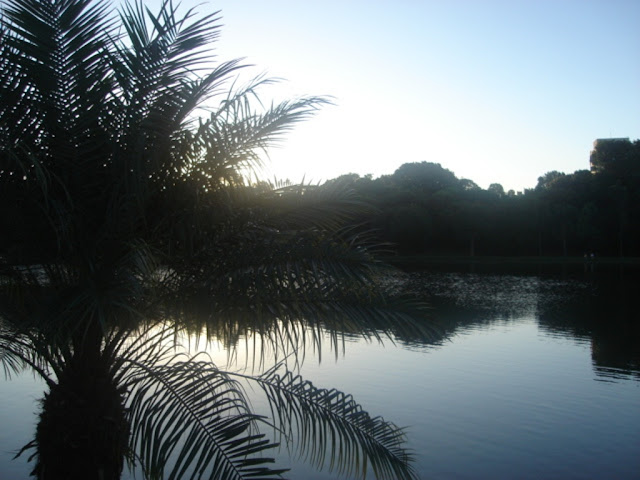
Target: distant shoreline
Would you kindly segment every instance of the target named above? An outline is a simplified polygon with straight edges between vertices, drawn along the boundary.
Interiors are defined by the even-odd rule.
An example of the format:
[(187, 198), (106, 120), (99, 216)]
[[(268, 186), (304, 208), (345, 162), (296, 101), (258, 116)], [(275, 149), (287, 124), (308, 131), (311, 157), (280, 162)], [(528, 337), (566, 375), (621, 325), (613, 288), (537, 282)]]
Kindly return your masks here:
[(400, 268), (415, 268), (432, 266), (463, 265), (477, 264), (482, 265), (528, 266), (535, 265), (588, 265), (592, 264), (605, 265), (627, 265), (640, 266), (640, 257), (611, 257), (553, 256), (469, 256), (444, 255), (399, 255), (382, 257), (386, 262)]

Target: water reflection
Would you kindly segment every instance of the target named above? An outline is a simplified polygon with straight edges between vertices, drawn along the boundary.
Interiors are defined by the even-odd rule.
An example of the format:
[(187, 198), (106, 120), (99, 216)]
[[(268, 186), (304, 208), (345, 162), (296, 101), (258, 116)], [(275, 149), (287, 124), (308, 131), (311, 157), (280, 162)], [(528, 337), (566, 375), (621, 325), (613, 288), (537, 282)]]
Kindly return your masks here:
[[(416, 468), (422, 478), (540, 478), (636, 478), (638, 434), (637, 405), (638, 383), (638, 332), (633, 300), (638, 287), (634, 276), (620, 276), (618, 272), (584, 276), (581, 271), (567, 275), (534, 274), (459, 273), (422, 272), (397, 278), (397, 283), (432, 303), (432, 319), (438, 326), (438, 336), (428, 344), (396, 331), (399, 348), (347, 335), (337, 343), (326, 337), (316, 345), (313, 335), (302, 374), (322, 387), (331, 385), (354, 394), (367, 408), (408, 427), (409, 447), (417, 454)], [(217, 352), (216, 363), (263, 368), (259, 336), (241, 335), (233, 350), (224, 349), (222, 344), (208, 345), (209, 351)], [(323, 472), (315, 473), (304, 464), (294, 463), (290, 478), (321, 479), (345, 478)], [(268, 413), (268, 402), (255, 397), (256, 411)], [(281, 465), (292, 465), (284, 449)], [(202, 350), (193, 337), (193, 350)], [(27, 474), (7, 476), (21, 479)], [(335, 361), (336, 346), (340, 357)]]
[[(595, 374), (610, 380), (629, 377), (640, 379), (640, 322), (637, 305), (640, 282), (635, 272), (616, 271), (588, 272), (584, 275), (566, 272), (562, 275), (538, 274), (511, 274), (444, 272), (413, 272), (406, 277), (405, 289), (428, 300), (434, 308), (434, 315), (440, 334), (433, 344), (438, 345), (459, 332), (499, 322), (509, 322), (524, 317), (532, 317), (537, 320), (539, 329), (548, 334), (590, 343)], [(406, 345), (417, 345), (409, 338), (402, 338)]]
[[(432, 304), (432, 316), (441, 331), (438, 339), (427, 344), (402, 337), (402, 348), (359, 343), (347, 346), (346, 355), (335, 363), (305, 364), (309, 376), (321, 382), (346, 386), (371, 409), (395, 418), (398, 424), (408, 426), (410, 444), (417, 454), (417, 469), (423, 478), (457, 479), (520, 478), (528, 480), (581, 478), (600, 479), (637, 479), (638, 412), (638, 368), (622, 369), (592, 355), (593, 345), (609, 339), (615, 349), (625, 331), (611, 319), (597, 316), (598, 311), (609, 312), (618, 297), (609, 293), (618, 291), (608, 276), (527, 272), (506, 274), (462, 272), (414, 272), (402, 278), (403, 285)], [(303, 466), (294, 465), (292, 478), (335, 479), (327, 475), (311, 477)], [(633, 322), (633, 317), (619, 316), (620, 323)], [(632, 312), (634, 308), (621, 308), (622, 312)]]

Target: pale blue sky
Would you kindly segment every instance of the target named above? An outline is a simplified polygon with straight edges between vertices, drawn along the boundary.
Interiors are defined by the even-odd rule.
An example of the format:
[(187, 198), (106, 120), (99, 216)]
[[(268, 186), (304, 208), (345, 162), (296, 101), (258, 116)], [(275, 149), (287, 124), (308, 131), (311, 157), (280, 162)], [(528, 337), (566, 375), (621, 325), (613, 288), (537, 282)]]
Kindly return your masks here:
[[(552, 169), (567, 172), (588, 168), (588, 159), (593, 140), (604, 136), (640, 138), (640, 0), (526, 0), (350, 1), (220, 0), (199, 5), (198, 11), (221, 10), (224, 25), (217, 49), (221, 59), (241, 57), (256, 65), (253, 74), (263, 73), (288, 80), (272, 92), (264, 91), (264, 98), (306, 94), (333, 95), (336, 105), (324, 108), (315, 118), (299, 126), (279, 148), (271, 151), (271, 173), (281, 179), (321, 181), (349, 172), (374, 175), (391, 174), (401, 163), (427, 161), (440, 163), (461, 178), (470, 178), (484, 188), (494, 181), (514, 191), (534, 187), (539, 176)], [(198, 4), (195, 0), (182, 2), (185, 6)]]

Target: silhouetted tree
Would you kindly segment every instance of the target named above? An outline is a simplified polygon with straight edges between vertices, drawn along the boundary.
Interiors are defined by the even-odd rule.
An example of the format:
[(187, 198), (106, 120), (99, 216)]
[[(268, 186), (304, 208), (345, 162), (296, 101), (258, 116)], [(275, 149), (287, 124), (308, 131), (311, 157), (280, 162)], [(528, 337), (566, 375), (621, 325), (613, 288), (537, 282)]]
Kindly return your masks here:
[(640, 141), (631, 142), (625, 139), (611, 143), (599, 142), (594, 154), (601, 167), (592, 171), (581, 170), (568, 174), (552, 170), (539, 177), (537, 185), (517, 194), (512, 190), (505, 194), (503, 186), (494, 182), (485, 191), (470, 180), (456, 178), (454, 174), (440, 165), (427, 162), (404, 164), (393, 174), (364, 182), (360, 177), (354, 178), (351, 186), (378, 208), (369, 218), (360, 217), (360, 223), (369, 223), (383, 240), (391, 242), (398, 253), (412, 253), (458, 255), (582, 255), (586, 252), (596, 252), (600, 255), (640, 255)]
[(268, 80), (259, 78), (236, 90), (232, 83), (241, 62), (212, 63), (211, 43), (220, 34), (218, 14), (179, 17), (172, 2), (164, 2), (156, 15), (140, 4), (125, 4), (117, 18), (106, 2), (86, 0), (10, 0), (4, 3), (0, 28), (0, 220), (4, 232), (0, 245), (0, 361), (10, 368), (32, 367), (48, 384), (35, 436), (35, 476), (44, 479), (118, 479), (126, 461), (140, 464), (145, 478), (270, 478), (281, 474), (264, 455), (275, 445), (255, 428), (274, 425), (289, 442), (296, 434), (310, 459), (351, 475), (370, 468), (380, 478), (414, 478), (400, 428), (379, 418), (372, 418), (346, 394), (316, 387), (278, 366), (258, 376), (243, 376), (266, 393), (274, 418), (268, 422), (254, 413), (233, 372), (222, 372), (209, 359), (175, 355), (172, 344), (180, 333), (201, 334), (232, 346), (240, 338), (256, 335), (275, 350), (303, 353), (302, 332), (310, 333), (317, 345), (325, 331), (336, 337), (345, 331), (376, 338), (409, 330), (426, 334), (409, 303), (399, 303), (387, 295), (382, 266), (372, 258), (367, 241), (349, 226), (366, 207), (341, 185), (320, 190), (306, 186), (248, 187), (243, 174), (259, 167), (260, 152), (325, 102), (322, 98), (301, 98), (257, 110), (253, 99)]

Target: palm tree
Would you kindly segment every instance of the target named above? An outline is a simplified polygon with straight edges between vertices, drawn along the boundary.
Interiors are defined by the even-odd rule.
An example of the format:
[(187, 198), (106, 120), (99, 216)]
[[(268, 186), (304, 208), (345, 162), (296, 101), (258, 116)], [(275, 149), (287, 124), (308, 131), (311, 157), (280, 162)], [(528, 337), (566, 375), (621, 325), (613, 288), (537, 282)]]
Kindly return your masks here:
[[(210, 48), (219, 33), (217, 13), (197, 18), (191, 10), (182, 17), (168, 0), (156, 15), (141, 4), (125, 4), (118, 17), (103, 0), (11, 0), (5, 3), (0, 29), (0, 216), (4, 233), (0, 242), (0, 361), (11, 371), (29, 366), (48, 383), (34, 440), (24, 449), (33, 451), (37, 478), (120, 478), (124, 465), (139, 465), (146, 478), (273, 478), (284, 470), (269, 467), (268, 451), (278, 445), (260, 433), (260, 426), (275, 427), (286, 443), (297, 438), (300, 451), (318, 466), (329, 465), (350, 475), (371, 470), (380, 478), (413, 478), (402, 429), (378, 417), (372, 419), (349, 395), (313, 386), (279, 362), (260, 375), (221, 371), (209, 358), (174, 353), (180, 334), (215, 338), (232, 347), (239, 339), (257, 335), (276, 350), (303, 356), (307, 340), (317, 344), (327, 332), (335, 341), (345, 333), (377, 338), (410, 332), (427, 335), (415, 305), (387, 295), (386, 268), (374, 259), (367, 235), (349, 226), (349, 218), (367, 208), (342, 187), (285, 186), (262, 189), (247, 185), (247, 174), (260, 167), (261, 153), (298, 122), (311, 116), (327, 99), (309, 97), (261, 107), (256, 94), (270, 81), (261, 77), (238, 89), (233, 82), (243, 65), (237, 60), (215, 64)], [(241, 385), (251, 381), (266, 394), (273, 414), (269, 421), (253, 412)]]

